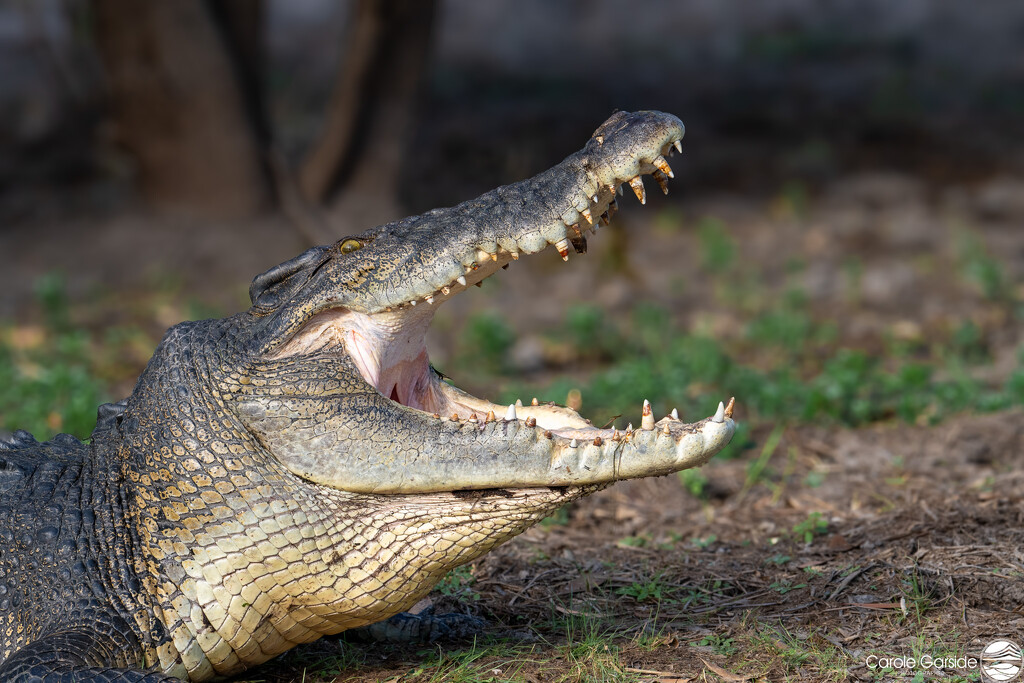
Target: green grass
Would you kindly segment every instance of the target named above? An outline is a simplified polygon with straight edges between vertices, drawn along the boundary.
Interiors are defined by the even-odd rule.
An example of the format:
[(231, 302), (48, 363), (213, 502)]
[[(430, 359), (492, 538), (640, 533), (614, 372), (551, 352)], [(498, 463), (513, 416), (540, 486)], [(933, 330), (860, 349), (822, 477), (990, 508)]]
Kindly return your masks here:
[(475, 601), (480, 600), (480, 594), (472, 588), (476, 580), (472, 573), (471, 567), (467, 565), (456, 568), (449, 572), (438, 584), (435, 589), (444, 595), (458, 598), (464, 600), (468, 599)]
[(690, 645), (696, 647), (710, 647), (714, 653), (724, 656), (731, 656), (735, 654), (739, 651), (739, 647), (734, 638), (726, 636), (722, 634), (712, 633), (704, 636), (699, 640), (690, 642)]
[[(509, 403), (525, 395), (564, 404), (570, 391), (580, 391), (584, 413), (598, 425), (623, 414), (616, 426), (623, 428), (629, 416), (636, 416), (644, 399), (649, 399), (660, 416), (677, 407), (685, 419), (698, 419), (713, 413), (718, 401), (736, 395), (746, 419), (756, 422), (814, 422), (854, 426), (885, 420), (934, 423), (955, 412), (1000, 410), (1024, 403), (1024, 353), (1010, 376), (1001, 385), (982, 382), (971, 372), (990, 361), (984, 334), (974, 323), (963, 322), (944, 339), (931, 340), (926, 350), (894, 356), (838, 345), (835, 325), (814, 322), (798, 290), (785, 295), (778, 309), (756, 317), (748, 324), (744, 338), (725, 342), (678, 328), (664, 309), (642, 304), (626, 320), (610, 320), (599, 310), (587, 307), (573, 313), (562, 327), (551, 332), (552, 342), (583, 350), (575, 363), (589, 372), (540, 382), (523, 380), (511, 371), (495, 372), (492, 384), (499, 385), (498, 402)], [(490, 333), (488, 351), (465, 349), (466, 354), (490, 353), (492, 368), (499, 366), (498, 355), (512, 343), (507, 335)], [(748, 433), (742, 431), (722, 457), (726, 458), (751, 445)], [(487, 317), (471, 322), (471, 328), (496, 326), (495, 320)], [(754, 355), (760, 362), (745, 363), (741, 359)], [(684, 482), (690, 485), (700, 493), (700, 482)], [(452, 355), (463, 356), (463, 348)]]
[(806, 519), (794, 525), (792, 532), (794, 536), (803, 540), (804, 544), (810, 544), (813, 540), (815, 536), (824, 535), (828, 530), (828, 520), (819, 512), (811, 512)]
[(0, 427), (7, 430), (26, 429), (42, 440), (62, 431), (83, 438), (90, 434), (95, 423), (97, 406), (108, 398), (103, 383), (96, 378), (93, 343), (88, 334), (72, 326), (63, 281), (58, 275), (49, 275), (39, 279), (36, 289), (37, 301), (44, 322), (39, 326), (0, 327)]
[(622, 587), (616, 590), (617, 595), (629, 597), (639, 603), (651, 602), (656, 603), (660, 602), (668, 594), (669, 590), (663, 580), (663, 576), (661, 573), (648, 579), (634, 582), (627, 586)]
[(88, 358), (89, 352), (88, 338), (80, 332), (61, 332), (49, 335), (32, 349), (20, 349), (5, 340), (0, 342), (0, 427), (8, 430), (26, 429), (42, 440), (59, 432), (67, 432), (84, 439), (90, 434), (95, 423), (97, 406), (106, 398), (104, 387), (93, 376)]
[(636, 681), (638, 676), (626, 672), (626, 665), (621, 661), (620, 648), (616, 641), (616, 635), (613, 629), (599, 618), (580, 615), (571, 615), (564, 623), (565, 644), (559, 648), (561, 656), (569, 671), (556, 680), (605, 682)]
[(451, 683), (487, 683), (514, 680), (521, 680), (521, 670), (531, 663), (531, 648), (498, 641), (479, 642), (475, 641), (467, 648), (443, 648), (437, 647), (420, 650), (417, 654), (423, 660), (403, 675), (391, 680), (400, 681), (423, 681)]

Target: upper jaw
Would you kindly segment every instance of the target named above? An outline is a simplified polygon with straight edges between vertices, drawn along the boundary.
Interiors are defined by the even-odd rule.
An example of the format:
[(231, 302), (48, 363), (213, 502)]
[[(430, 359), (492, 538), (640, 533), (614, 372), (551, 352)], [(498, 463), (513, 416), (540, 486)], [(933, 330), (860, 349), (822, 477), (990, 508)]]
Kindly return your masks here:
[(626, 183), (642, 203), (647, 199), (641, 175), (652, 175), (665, 193), (673, 173), (666, 159), (674, 154), (686, 129), (677, 117), (659, 112), (616, 113), (601, 126), (583, 148), (557, 165), (529, 179), (497, 189), (455, 207), (440, 209), (377, 227), (357, 237), (368, 245), (353, 254), (358, 283), (345, 305), (370, 314), (439, 303), (486, 278), (523, 254), (534, 254), (552, 245), (566, 261), (571, 250), (585, 252), (587, 235), (597, 231), (617, 210), (616, 198)]
[[(682, 423), (674, 412), (658, 421), (645, 401), (637, 429), (597, 429), (569, 408), (518, 402), (505, 407), (469, 395), (445, 383), (429, 366), (422, 335), (438, 304), (493, 273), (523, 253), (535, 253), (553, 244), (566, 261), (571, 247), (584, 252), (587, 232), (596, 231), (601, 217), (613, 211), (615, 195), (626, 181), (641, 202), (646, 201), (640, 174), (652, 173), (662, 187), (672, 172), (665, 161), (684, 132), (677, 118), (655, 112), (615, 115), (604, 124), (582, 150), (535, 178), (496, 190), (476, 200), (373, 229), (365, 236), (366, 248), (333, 257), (334, 265), (309, 284), (317, 293), (301, 300), (301, 310), (313, 312), (273, 356), (335, 355), (349, 396), (332, 396), (327, 411), (321, 396), (297, 396), (269, 402), (251, 395), (237, 407), (250, 429), (291, 471), (308, 480), (352, 492), (397, 494), (479, 488), (601, 485), (618, 479), (666, 474), (701, 464), (726, 445), (733, 434), (732, 403), (720, 405), (715, 415), (692, 424)], [(291, 325), (303, 316), (290, 315)]]
[(602, 124), (583, 148), (554, 167), (530, 179), (492, 191), (473, 201), (377, 227), (358, 237), (365, 247), (350, 254), (335, 255), (340, 278), (359, 285), (345, 290), (344, 302), (322, 290), (307, 320), (296, 327), (290, 338), (267, 354), (272, 358), (303, 355), (324, 347), (348, 354), (365, 381), (386, 397), (411, 408), (459, 420), (496, 418), (517, 409), (522, 419), (532, 418), (545, 429), (598, 431), (571, 409), (552, 406), (499, 406), (466, 394), (442, 382), (429, 366), (423, 339), (436, 307), (521, 257), (554, 246), (564, 260), (568, 260), (570, 247), (583, 253), (588, 233), (596, 232), (616, 210), (616, 197), (625, 182), (643, 203), (646, 197), (641, 175), (652, 174), (665, 193), (672, 171), (665, 159), (677, 150), (685, 130), (678, 118), (659, 112), (616, 113)]

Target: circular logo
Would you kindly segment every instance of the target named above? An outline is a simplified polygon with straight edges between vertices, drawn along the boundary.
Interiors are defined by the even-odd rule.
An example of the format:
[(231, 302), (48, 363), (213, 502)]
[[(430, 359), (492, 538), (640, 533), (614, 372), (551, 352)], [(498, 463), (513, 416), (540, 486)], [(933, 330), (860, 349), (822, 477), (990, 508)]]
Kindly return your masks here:
[(987, 645), (981, 655), (980, 669), (985, 680), (1002, 682), (1017, 680), (1024, 668), (1024, 655), (1020, 646), (1011, 641), (1003, 640), (997, 640)]

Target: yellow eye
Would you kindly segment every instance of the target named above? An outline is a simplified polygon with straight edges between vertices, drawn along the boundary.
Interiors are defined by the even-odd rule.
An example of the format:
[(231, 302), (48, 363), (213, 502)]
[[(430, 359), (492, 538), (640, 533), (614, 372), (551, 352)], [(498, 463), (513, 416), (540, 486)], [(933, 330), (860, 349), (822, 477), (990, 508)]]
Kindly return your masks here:
[(357, 239), (350, 238), (343, 241), (340, 246), (341, 253), (346, 254), (356, 251), (362, 248), (363, 244)]

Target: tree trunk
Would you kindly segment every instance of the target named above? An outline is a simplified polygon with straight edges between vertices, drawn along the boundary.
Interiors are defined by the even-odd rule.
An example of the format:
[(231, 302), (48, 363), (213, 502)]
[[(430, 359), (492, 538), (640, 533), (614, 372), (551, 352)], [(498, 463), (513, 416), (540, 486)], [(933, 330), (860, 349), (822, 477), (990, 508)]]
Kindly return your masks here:
[[(145, 197), (155, 206), (224, 217), (248, 216), (268, 206), (269, 184), (261, 143), (267, 134), (261, 120), (262, 107), (253, 107), (253, 98), (259, 98), (258, 82), (245, 83), (246, 58), (250, 65), (261, 60), (259, 44), (240, 39), (260, 32), (259, 0), (226, 0), (215, 10), (201, 0), (142, 2), (135, 0), (94, 0), (97, 42), (107, 75), (117, 138), (137, 159), (140, 185)], [(248, 22), (227, 20), (222, 26), (234, 26), (240, 33), (218, 28), (217, 13), (224, 17), (248, 17)]]
[[(411, 130), (429, 51), (431, 31), (437, 0), (358, 0), (354, 9), (348, 48), (343, 55), (320, 139), (313, 147), (299, 172), (299, 186), (309, 202), (326, 202), (335, 188), (342, 187), (342, 195), (335, 204), (342, 222), (360, 227), (396, 217), (398, 210), (397, 187), (407, 140)], [(338, 225), (339, 232), (349, 231), (348, 225)]]

